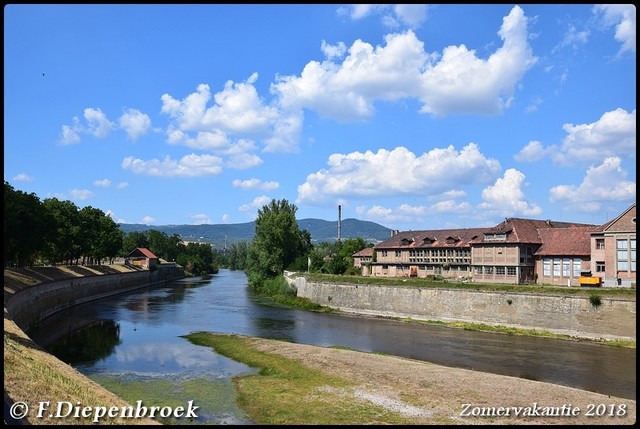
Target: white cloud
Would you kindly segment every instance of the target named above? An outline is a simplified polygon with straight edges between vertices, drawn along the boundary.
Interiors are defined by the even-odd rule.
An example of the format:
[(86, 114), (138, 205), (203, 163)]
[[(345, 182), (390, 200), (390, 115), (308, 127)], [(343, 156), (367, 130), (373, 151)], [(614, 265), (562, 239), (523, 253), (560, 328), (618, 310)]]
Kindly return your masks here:
[(106, 179), (96, 180), (93, 183), (94, 186), (101, 187), (108, 187), (111, 185), (111, 181), (110, 180), (105, 178)]
[(439, 62), (432, 67), (428, 68), (424, 75), (423, 90), (420, 97), (424, 104), (422, 111), (438, 115), (442, 115), (454, 112), (464, 112), (488, 114), (498, 114), (510, 105), (516, 86), (527, 70), (536, 63), (537, 58), (533, 56), (531, 47), (528, 43), (527, 18), (520, 6), (514, 6), (508, 16), (504, 17), (502, 25), (498, 33), (504, 44), (485, 60), (478, 58), (473, 50), (469, 50), (463, 45), (446, 47)]
[(234, 154), (229, 157), (226, 162), (225, 165), (230, 168), (239, 169), (247, 169), (255, 167), (260, 165), (264, 162), (261, 158), (254, 154), (244, 153)]
[(279, 183), (274, 181), (263, 182), (259, 179), (255, 178), (251, 178), (243, 181), (238, 179), (232, 181), (232, 186), (246, 190), (258, 189), (267, 191), (274, 190), (279, 188)]
[(446, 200), (440, 201), (432, 205), (431, 211), (438, 213), (445, 213), (458, 214), (472, 211), (472, 206), (467, 202), (463, 202), (459, 203), (454, 200)]
[(394, 5), (384, 4), (353, 4), (346, 7), (341, 7), (338, 11), (339, 14), (348, 14), (354, 20), (359, 20), (373, 14), (378, 14), (382, 15), (382, 21), (386, 26), (395, 27), (401, 25), (405, 25), (414, 28), (418, 27), (426, 20), (428, 5), (422, 4), (398, 4)]
[(117, 185), (118, 189), (123, 189), (129, 186), (128, 182), (121, 182)]
[(243, 205), (238, 208), (238, 210), (243, 211), (247, 211), (253, 209), (260, 209), (271, 202), (272, 198), (264, 195), (262, 196), (256, 197), (251, 203)]
[(98, 107), (97, 109), (91, 108), (85, 108), (84, 111), (84, 117), (87, 122), (87, 127), (86, 132), (91, 134), (98, 138), (103, 138), (107, 136), (113, 128), (115, 126), (107, 118), (105, 114)]
[(135, 141), (148, 132), (151, 127), (151, 120), (149, 116), (136, 109), (127, 109), (124, 114), (120, 116), (119, 121), (120, 128), (125, 130), (130, 140)]
[(411, 30), (397, 34), (390, 34), (385, 37), (386, 45), (376, 47), (357, 39), (349, 49), (348, 54), (341, 64), (327, 59), (323, 62), (312, 61), (307, 64), (299, 76), (278, 76), (270, 90), (279, 97), (280, 105), (287, 109), (309, 109), (317, 111), (321, 116), (343, 121), (367, 119), (374, 114), (374, 101), (381, 100), (393, 101), (408, 98), (417, 98), (423, 103), (422, 112), (437, 115), (461, 113), (499, 114), (511, 104), (517, 84), (527, 71), (537, 60), (533, 55), (528, 43), (527, 20), (521, 8), (516, 5), (505, 19), (498, 33), (504, 43), (486, 60), (478, 58), (473, 50), (469, 50), (463, 45), (446, 47), (441, 55), (424, 52), (424, 45)]
[(79, 134), (87, 133), (99, 138), (104, 138), (108, 136), (110, 132), (114, 127), (114, 124), (110, 122), (105, 114), (98, 108), (85, 108), (83, 112), (84, 117), (87, 124), (83, 126), (78, 118), (74, 117), (72, 126), (67, 125), (63, 125), (60, 140), (60, 144), (65, 145), (79, 143), (81, 139)]
[(228, 223), (231, 219), (230, 215), (229, 215), (225, 213), (222, 217), (222, 223)]
[(205, 214), (194, 214), (189, 216), (192, 220), (195, 225), (211, 224), (213, 223), (211, 219)]
[(332, 45), (328, 44), (325, 40), (322, 40), (321, 45), (321, 50), (324, 54), (327, 59), (340, 58), (345, 54), (346, 50), (346, 45), (341, 41), (336, 45)]
[(547, 149), (545, 149), (541, 142), (537, 141), (530, 141), (520, 152), (514, 155), (514, 159), (519, 162), (533, 162), (541, 160), (550, 151)]
[(603, 21), (606, 26), (616, 26), (615, 39), (623, 44), (617, 54), (620, 55), (627, 51), (636, 53), (636, 7), (632, 4), (600, 4), (594, 6), (593, 10), (594, 14), (602, 16)]
[[(258, 94), (254, 84), (259, 76), (255, 72), (243, 83), (226, 82), (223, 90), (212, 95), (209, 86), (205, 84), (198, 85), (196, 92), (190, 94), (182, 100), (177, 100), (167, 93), (161, 97), (162, 103), (161, 112), (170, 116), (171, 122), (167, 128), (168, 143), (185, 145), (206, 150), (224, 150), (235, 145), (239, 140), (254, 139), (264, 143), (264, 150), (269, 152), (294, 152), (298, 150), (298, 141), (301, 130), (302, 112), (281, 110), (275, 105), (268, 105)], [(189, 136), (192, 132), (198, 134), (195, 139)], [(213, 99), (213, 105), (208, 105)]]
[(355, 197), (377, 197), (394, 196), (401, 194), (425, 196), (431, 194), (439, 194), (461, 185), (477, 183), (488, 183), (494, 180), (500, 170), (500, 165), (497, 160), (484, 157), (474, 143), (470, 143), (460, 151), (455, 150), (453, 146), (443, 149), (435, 149), (418, 156), (403, 147), (398, 147), (390, 151), (381, 148), (376, 154), (370, 151), (331, 155), (328, 160), (329, 168), (308, 175), (306, 182), (298, 187), (297, 203), (314, 203), (332, 200), (336, 198)]
[(561, 185), (554, 187), (550, 190), (550, 202), (563, 202), (580, 211), (584, 211), (585, 207), (590, 207), (593, 211), (598, 210), (601, 206), (600, 202), (611, 201), (635, 201), (636, 195), (636, 182), (627, 180), (627, 172), (621, 168), (621, 159), (617, 157), (606, 158), (600, 165), (589, 167), (583, 180), (579, 186), (569, 185)]
[(563, 124), (563, 130), (567, 133), (560, 151), (554, 155), (554, 161), (560, 164), (569, 164), (576, 160), (583, 161), (592, 161), (599, 162), (606, 157), (618, 156), (623, 157), (635, 157), (636, 151), (636, 109), (630, 113), (623, 109), (619, 108), (615, 110), (604, 113), (598, 121), (588, 124)]
[(67, 125), (63, 125), (60, 140), (61, 145), (68, 145), (72, 144), (79, 143), (81, 139), (78, 133), (74, 129), (73, 127)]
[(154, 224), (156, 221), (156, 219), (150, 216), (146, 216), (142, 218), (142, 223), (145, 224), (149, 225), (150, 224)]
[(94, 195), (90, 190), (82, 189), (73, 189), (68, 192), (73, 200), (81, 200), (79, 201), (85, 200), (90, 198)]
[(216, 175), (222, 173), (222, 159), (216, 156), (210, 155), (201, 155), (191, 154), (183, 157), (179, 160), (174, 160), (167, 156), (162, 160), (154, 159), (147, 161), (130, 157), (124, 158), (121, 164), (123, 169), (131, 171), (138, 174), (142, 174), (154, 176), (173, 177), (193, 177), (211, 175)]
[(521, 189), (524, 183), (525, 175), (517, 170), (512, 168), (505, 171), (504, 176), (496, 180), (495, 184), (484, 189), (481, 194), (484, 202), (479, 204), (479, 208), (493, 212), (497, 212), (503, 216), (538, 216), (542, 211), (538, 205), (524, 201), (524, 193)]
[(20, 173), (13, 177), (12, 181), (23, 182), (29, 182), (33, 181), (33, 178), (27, 174), (23, 173)]
[(586, 44), (588, 40), (589, 36), (589, 31), (585, 30), (578, 30), (575, 25), (571, 24), (568, 29), (564, 36), (562, 41), (556, 46), (552, 50), (553, 53), (565, 47), (571, 47), (575, 49)]

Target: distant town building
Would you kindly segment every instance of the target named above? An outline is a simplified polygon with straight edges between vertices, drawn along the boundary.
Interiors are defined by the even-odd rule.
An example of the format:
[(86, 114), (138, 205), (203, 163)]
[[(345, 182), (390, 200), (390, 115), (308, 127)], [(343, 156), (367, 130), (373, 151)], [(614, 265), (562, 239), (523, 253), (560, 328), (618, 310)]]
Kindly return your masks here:
[(360, 268), (362, 275), (380, 277), (421, 277), (436, 276), (458, 280), (470, 280), (475, 282), (525, 284), (546, 284), (570, 286), (579, 286), (582, 277), (598, 277), (597, 283), (604, 286), (629, 286), (636, 281), (636, 204), (634, 203), (617, 218), (603, 225), (595, 225), (532, 219), (508, 218), (494, 227), (438, 230), (394, 231), (392, 237), (370, 248), (361, 250), (353, 255), (355, 267)]
[(128, 254), (125, 258), (125, 264), (150, 269), (156, 268), (159, 262), (159, 258), (155, 255), (149, 250), (145, 248), (136, 248)]

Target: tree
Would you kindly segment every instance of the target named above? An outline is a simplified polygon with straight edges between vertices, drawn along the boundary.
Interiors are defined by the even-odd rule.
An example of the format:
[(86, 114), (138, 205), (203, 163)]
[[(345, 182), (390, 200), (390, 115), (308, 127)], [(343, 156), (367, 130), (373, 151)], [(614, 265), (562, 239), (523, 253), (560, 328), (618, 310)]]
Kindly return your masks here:
[(16, 265), (31, 265), (45, 247), (46, 230), (49, 224), (46, 211), (42, 203), (35, 194), (28, 194), (22, 191), (16, 190), (5, 180), (4, 187), (4, 260), (5, 267), (9, 262)]
[(49, 229), (48, 244), (46, 252), (50, 263), (64, 262), (71, 264), (81, 256), (81, 247), (79, 213), (77, 206), (72, 202), (67, 200), (61, 201), (56, 198), (44, 199), (44, 205), (49, 214), (51, 223)]
[(297, 257), (310, 249), (310, 233), (300, 231), (296, 218), (297, 207), (284, 199), (277, 201), (273, 199), (270, 204), (264, 206), (258, 212), (255, 229), (255, 234), (247, 255), (247, 269), (251, 275), (255, 275), (262, 279), (268, 279), (273, 278), (282, 273)]

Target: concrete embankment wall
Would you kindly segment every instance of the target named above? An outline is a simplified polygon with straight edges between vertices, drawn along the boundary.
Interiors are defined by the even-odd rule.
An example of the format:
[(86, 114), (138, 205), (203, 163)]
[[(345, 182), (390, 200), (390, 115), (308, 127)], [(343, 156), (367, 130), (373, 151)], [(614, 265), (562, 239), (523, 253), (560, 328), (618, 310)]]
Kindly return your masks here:
[(541, 330), (585, 338), (636, 339), (636, 301), (614, 298), (601, 298), (600, 306), (594, 306), (587, 297), (500, 292), (484, 292), (458, 289), (428, 288), (395, 286), (313, 283), (299, 276), (294, 282), (299, 297), (307, 298), (313, 302), (343, 311), (389, 317), (399, 317), (419, 320), (456, 321)]
[(12, 296), (5, 300), (5, 308), (9, 316), (25, 333), (29, 334), (29, 328), (50, 316), (69, 307), (142, 288), (160, 284), (173, 280), (184, 277), (183, 267), (163, 267), (153, 271), (142, 271), (81, 277), (30, 286), (15, 292)]

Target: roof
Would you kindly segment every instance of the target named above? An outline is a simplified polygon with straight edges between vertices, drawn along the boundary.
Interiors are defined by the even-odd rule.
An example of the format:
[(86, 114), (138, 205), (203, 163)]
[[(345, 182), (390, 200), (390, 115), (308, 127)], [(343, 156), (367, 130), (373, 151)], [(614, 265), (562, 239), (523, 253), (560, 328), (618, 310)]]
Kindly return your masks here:
[(538, 232), (543, 244), (535, 253), (536, 256), (590, 256), (591, 252), (591, 234), (594, 228), (588, 227), (550, 228), (540, 229)]
[(369, 248), (365, 248), (357, 252), (352, 255), (354, 257), (372, 257), (373, 255), (374, 250), (373, 247), (367, 247)]
[(139, 254), (146, 257), (150, 259), (158, 259), (158, 257), (151, 252), (151, 251), (146, 248), (142, 248), (140, 247), (135, 249), (127, 255), (128, 257), (132, 256), (136, 256)]
[[(491, 228), (483, 229), (481, 234), (472, 243), (477, 244), (490, 242), (513, 243), (543, 244), (544, 241), (540, 235), (539, 231), (549, 229), (582, 228), (587, 228), (591, 232), (597, 231), (600, 227), (597, 225), (585, 224), (547, 220), (543, 220), (516, 218), (506, 218), (503, 222)], [(490, 234), (506, 234), (505, 240), (485, 240), (485, 235)]]
[(465, 229), (427, 230), (405, 231), (399, 232), (390, 238), (374, 246), (375, 249), (394, 248), (402, 247), (407, 248), (438, 247), (469, 247), (471, 240), (482, 235), (483, 228), (468, 228)]
[(603, 225), (601, 231), (605, 232), (606, 231), (607, 231), (615, 224), (626, 215), (633, 210), (633, 216), (635, 220), (635, 214), (636, 204), (637, 203), (634, 203), (622, 213), (614, 219), (608, 222)]

